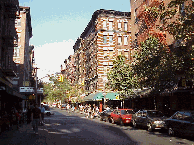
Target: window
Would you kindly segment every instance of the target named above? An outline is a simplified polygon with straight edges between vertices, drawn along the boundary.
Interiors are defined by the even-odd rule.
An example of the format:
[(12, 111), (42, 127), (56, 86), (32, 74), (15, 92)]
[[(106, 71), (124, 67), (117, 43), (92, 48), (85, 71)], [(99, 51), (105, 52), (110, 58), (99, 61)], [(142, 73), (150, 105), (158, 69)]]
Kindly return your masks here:
[(124, 30), (127, 31), (127, 22), (125, 22), (124, 25)]
[(15, 22), (15, 26), (21, 26), (21, 19), (16, 19)]
[(128, 52), (126, 51), (125, 50), (124, 54), (127, 59), (128, 57)]
[(126, 35), (124, 38), (124, 45), (128, 45), (128, 39)]
[(118, 51), (118, 55), (121, 55), (121, 51)]
[(111, 60), (113, 57), (113, 51), (109, 51), (109, 56)]
[(21, 42), (21, 33), (18, 33), (18, 42)]
[(103, 20), (103, 28), (106, 28), (106, 20)]
[(104, 56), (107, 56), (107, 51), (102, 51), (104, 52)]
[(113, 22), (109, 22), (109, 30), (113, 30), (113, 26), (112, 28)]
[(193, 120), (191, 114), (189, 112), (185, 112), (184, 115), (184, 120), (187, 121), (192, 121)]
[(107, 42), (107, 36), (103, 36), (103, 43), (106, 44)]
[(118, 45), (121, 45), (122, 40), (120, 39), (123, 37), (119, 36), (118, 39)]
[(104, 73), (107, 73), (107, 66), (104, 66)]
[(118, 25), (118, 29), (122, 28), (121, 27), (121, 23), (119, 21)]
[(111, 34), (109, 37), (109, 42), (112, 43), (113, 43), (113, 36)]
[(136, 116), (140, 117), (141, 115), (142, 117), (142, 111), (138, 111), (140, 112), (136, 113)]
[(172, 116), (172, 119), (177, 119), (181, 120), (183, 117), (182, 112), (178, 112)]
[(15, 57), (19, 57), (19, 48), (18, 47), (14, 47), (14, 52), (13, 56)]

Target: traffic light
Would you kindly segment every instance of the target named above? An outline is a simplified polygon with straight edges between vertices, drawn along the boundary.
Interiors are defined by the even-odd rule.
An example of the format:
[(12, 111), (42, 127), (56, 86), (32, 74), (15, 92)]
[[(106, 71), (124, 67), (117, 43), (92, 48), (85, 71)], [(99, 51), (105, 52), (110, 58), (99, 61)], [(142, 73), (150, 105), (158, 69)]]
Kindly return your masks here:
[(61, 73), (58, 77), (58, 81), (61, 82), (63, 82), (63, 75)]

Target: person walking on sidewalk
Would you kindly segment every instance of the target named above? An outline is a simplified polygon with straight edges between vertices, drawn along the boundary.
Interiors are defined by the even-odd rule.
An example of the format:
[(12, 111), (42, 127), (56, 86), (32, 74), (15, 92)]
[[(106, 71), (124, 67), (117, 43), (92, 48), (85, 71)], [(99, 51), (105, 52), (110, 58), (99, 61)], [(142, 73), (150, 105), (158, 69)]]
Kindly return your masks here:
[(44, 122), (44, 118), (45, 108), (43, 106), (43, 105), (42, 103), (40, 108), (39, 108), (41, 111), (41, 121), (40, 122), (42, 126)]
[(31, 119), (32, 109), (35, 107), (31, 104), (33, 103), (30, 103), (27, 110), (27, 124), (30, 124), (31, 123)]
[(38, 107), (38, 104), (35, 104), (35, 108), (32, 109), (31, 119), (32, 121), (32, 125), (34, 133), (38, 134), (38, 127), (41, 117), (41, 111)]

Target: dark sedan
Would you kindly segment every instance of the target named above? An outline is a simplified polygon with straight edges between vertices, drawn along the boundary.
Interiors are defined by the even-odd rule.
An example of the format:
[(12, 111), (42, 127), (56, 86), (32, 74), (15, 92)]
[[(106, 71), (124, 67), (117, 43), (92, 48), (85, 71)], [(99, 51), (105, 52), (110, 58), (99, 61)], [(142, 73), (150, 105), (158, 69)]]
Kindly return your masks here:
[(110, 116), (111, 118), (111, 113), (115, 110), (111, 109), (107, 109), (109, 110), (104, 110), (104, 111), (100, 113), (100, 121), (104, 121), (103, 120), (107, 122), (110, 122), (111, 121)]
[(133, 126), (135, 127), (139, 126), (146, 127), (148, 131), (152, 131), (154, 129), (165, 129), (165, 122), (166, 118), (162, 112), (155, 110), (141, 110), (137, 112), (136, 112), (134, 116), (133, 117)]
[(165, 121), (167, 129), (168, 129), (168, 134), (172, 136), (178, 134), (184, 135), (187, 136), (194, 136), (194, 111), (178, 111), (168, 119)]

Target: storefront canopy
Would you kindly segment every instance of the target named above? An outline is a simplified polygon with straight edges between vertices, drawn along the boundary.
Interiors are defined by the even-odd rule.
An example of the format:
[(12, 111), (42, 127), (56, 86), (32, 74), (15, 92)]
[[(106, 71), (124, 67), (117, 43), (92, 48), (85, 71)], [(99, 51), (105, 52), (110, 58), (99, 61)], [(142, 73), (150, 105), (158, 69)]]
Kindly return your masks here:
[[(103, 92), (96, 92), (98, 93), (93, 93), (84, 98), (84, 101), (95, 101), (102, 100), (102, 98), (104, 98)], [(118, 93), (110, 92), (106, 94), (105, 98), (111, 100), (119, 100), (119, 94)]]
[(119, 94), (114, 92), (109, 92), (111, 93), (107, 93), (106, 98), (108, 98), (110, 100), (119, 100)]

